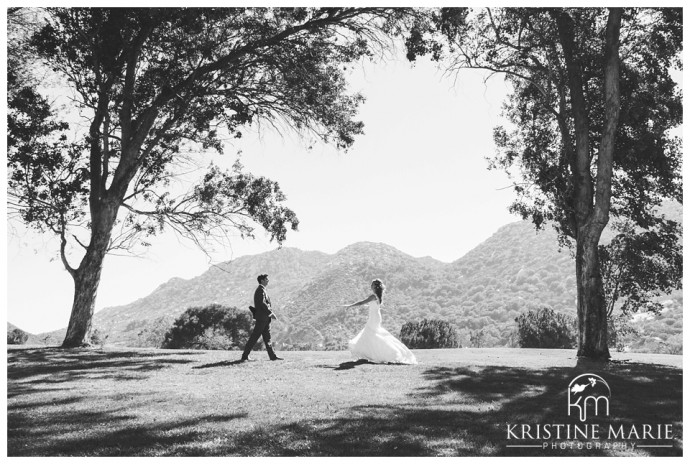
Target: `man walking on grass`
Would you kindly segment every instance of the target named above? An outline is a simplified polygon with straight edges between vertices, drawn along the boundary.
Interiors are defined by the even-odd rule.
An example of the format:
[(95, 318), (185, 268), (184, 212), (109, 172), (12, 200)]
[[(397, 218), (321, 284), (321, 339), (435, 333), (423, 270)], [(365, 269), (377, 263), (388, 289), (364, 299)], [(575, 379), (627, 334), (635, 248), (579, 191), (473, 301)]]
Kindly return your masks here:
[(250, 307), (253, 313), (254, 319), (256, 320), (254, 328), (247, 342), (242, 356), (241, 361), (254, 361), (249, 356), (254, 346), (258, 340), (259, 336), (263, 337), (264, 344), (270, 359), (273, 361), (284, 359), (276, 355), (271, 344), (270, 326), (271, 320), (275, 320), (276, 316), (271, 312), (271, 303), (266, 291), (269, 281), (267, 274), (262, 274), (257, 277), (259, 285), (254, 294), (254, 308)]

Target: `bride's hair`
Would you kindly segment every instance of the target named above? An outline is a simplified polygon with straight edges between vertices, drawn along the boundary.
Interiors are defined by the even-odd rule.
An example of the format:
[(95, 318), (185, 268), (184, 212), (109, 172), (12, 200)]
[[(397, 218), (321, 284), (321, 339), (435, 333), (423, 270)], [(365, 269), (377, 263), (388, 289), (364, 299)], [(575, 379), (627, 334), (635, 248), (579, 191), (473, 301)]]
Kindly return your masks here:
[(379, 301), (379, 303), (382, 303), (382, 296), (385, 289), (385, 285), (383, 283), (380, 279), (376, 279), (372, 281), (372, 284), (374, 288), (374, 292), (377, 297)]

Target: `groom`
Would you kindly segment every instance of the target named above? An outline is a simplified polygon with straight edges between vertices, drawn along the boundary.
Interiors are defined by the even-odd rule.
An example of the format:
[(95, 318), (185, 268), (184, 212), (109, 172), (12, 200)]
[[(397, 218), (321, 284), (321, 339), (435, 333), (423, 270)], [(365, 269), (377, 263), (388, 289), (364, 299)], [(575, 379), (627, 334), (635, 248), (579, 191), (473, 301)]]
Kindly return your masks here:
[(258, 340), (259, 336), (262, 336), (269, 358), (274, 361), (284, 359), (277, 356), (273, 350), (271, 343), (270, 327), (271, 319), (275, 320), (276, 316), (272, 312), (270, 299), (266, 293), (266, 288), (269, 282), (268, 276), (265, 273), (257, 277), (259, 285), (254, 294), (254, 303), (253, 314), (256, 321), (254, 329), (247, 342), (242, 356), (241, 361), (254, 361), (249, 356), (255, 344)]

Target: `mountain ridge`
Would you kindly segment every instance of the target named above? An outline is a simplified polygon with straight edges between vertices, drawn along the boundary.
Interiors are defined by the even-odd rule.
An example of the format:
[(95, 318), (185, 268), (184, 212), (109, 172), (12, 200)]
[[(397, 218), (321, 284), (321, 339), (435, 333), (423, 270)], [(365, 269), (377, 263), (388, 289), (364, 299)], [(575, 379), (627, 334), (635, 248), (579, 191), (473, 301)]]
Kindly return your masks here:
[[(109, 336), (108, 343), (121, 346), (150, 346), (151, 339), (143, 340), (141, 334), (164, 330), (188, 307), (217, 303), (245, 310), (251, 302), (257, 275), (265, 273), (271, 277), (269, 292), (279, 319), (274, 325), (274, 338), (279, 349), (343, 349), (348, 341), (366, 322), (366, 310), (343, 310), (341, 305), (357, 301), (369, 295), (369, 284), (373, 278), (381, 278), (387, 286), (383, 308), (384, 327), (396, 335), (404, 323), (425, 318), (444, 319), (456, 325), (463, 345), (468, 345), (472, 336), (481, 332), (483, 346), (507, 346), (514, 342), (515, 318), (525, 310), (547, 306), (562, 313), (574, 315), (576, 303), (574, 262), (569, 250), (559, 248), (555, 232), (551, 228), (536, 232), (531, 222), (517, 221), (500, 227), (495, 233), (457, 260), (447, 263), (428, 257), (415, 258), (385, 243), (364, 241), (351, 244), (332, 254), (289, 247), (241, 257), (212, 266), (198, 276), (190, 279), (172, 278), (158, 286), (153, 292), (128, 304), (105, 308), (94, 315), (94, 326)], [(682, 290), (666, 298), (672, 310), (668, 317), (682, 311)], [(664, 334), (665, 327), (658, 327), (647, 335), (652, 338), (659, 335), (676, 336), (678, 327)]]

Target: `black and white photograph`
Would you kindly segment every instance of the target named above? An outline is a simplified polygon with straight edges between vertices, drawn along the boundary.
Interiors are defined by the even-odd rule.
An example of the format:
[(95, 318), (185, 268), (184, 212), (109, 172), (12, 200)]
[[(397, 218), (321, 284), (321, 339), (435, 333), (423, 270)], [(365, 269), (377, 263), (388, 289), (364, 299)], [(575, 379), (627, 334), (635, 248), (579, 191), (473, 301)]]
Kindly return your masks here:
[(4, 8), (6, 101), (5, 284), (7, 329), (5, 455), (9, 459), (229, 457), (256, 460), (279, 458), (492, 458), (681, 457), (683, 453), (683, 9), (680, 2), (633, 5), (529, 4), (384, 5), (300, 4), (54, 2), (12, 1)]

